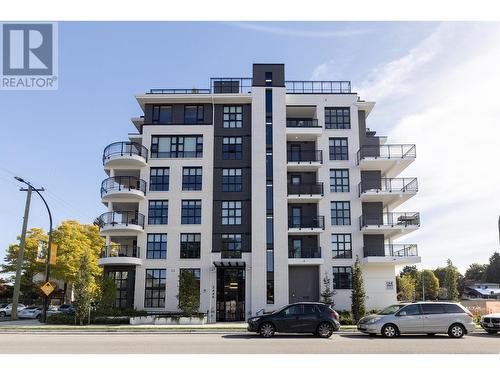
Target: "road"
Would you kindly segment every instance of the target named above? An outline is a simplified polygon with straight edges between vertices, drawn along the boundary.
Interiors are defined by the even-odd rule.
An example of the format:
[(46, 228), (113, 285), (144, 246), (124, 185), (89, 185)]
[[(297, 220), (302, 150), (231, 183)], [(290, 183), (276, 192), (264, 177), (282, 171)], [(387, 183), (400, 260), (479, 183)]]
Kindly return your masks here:
[(68, 333), (4, 333), (0, 334), (0, 354), (41, 354), (45, 353), (56, 354), (382, 354), (500, 354), (500, 334), (492, 336), (482, 333), (475, 333), (460, 339), (452, 339), (442, 335), (432, 337), (426, 336), (404, 336), (394, 339), (374, 338), (358, 333), (337, 333), (329, 339), (320, 339), (313, 336), (277, 335), (271, 339), (263, 339), (254, 334), (239, 332), (227, 333)]

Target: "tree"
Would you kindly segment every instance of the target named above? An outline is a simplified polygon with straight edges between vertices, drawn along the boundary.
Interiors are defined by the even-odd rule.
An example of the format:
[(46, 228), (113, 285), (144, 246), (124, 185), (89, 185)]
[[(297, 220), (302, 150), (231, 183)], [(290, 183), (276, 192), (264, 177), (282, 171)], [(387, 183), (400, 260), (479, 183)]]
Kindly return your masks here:
[(363, 283), (363, 279), (359, 259), (357, 256), (353, 267), (352, 276), (352, 281), (351, 304), (351, 312), (356, 322), (365, 315), (366, 311), (365, 304), (365, 299), (366, 297)]
[(447, 298), (450, 300), (457, 301), (459, 300), (458, 281), (458, 277), (459, 273), (456, 267), (455, 267), (450, 259), (447, 260), (447, 265), (445, 268), (444, 286), (447, 292)]
[(199, 296), (199, 286), (198, 282), (195, 277), (194, 273), (187, 270), (183, 270), (180, 274), (179, 279), (179, 294), (177, 295), (179, 308), (185, 316), (191, 316), (199, 312), (199, 307), (200, 303)]
[[(419, 274), (417, 281), (416, 291), (417, 297), (420, 300), (425, 298), (425, 300), (436, 300), (439, 294), (439, 280), (434, 274), (432, 270), (422, 270)], [(425, 292), (425, 297), (422, 296), (422, 283), (423, 281)]]
[(88, 315), (91, 303), (96, 294), (97, 289), (96, 286), (95, 279), (92, 273), (92, 266), (87, 255), (83, 255), (80, 259), (80, 267), (74, 278), (74, 288), (75, 298), (74, 302), (75, 314), (75, 318), (81, 326)]
[(488, 264), (484, 274), (484, 281), (490, 283), (500, 283), (500, 255), (498, 252), (494, 252), (492, 256), (489, 259), (489, 264)]
[(96, 279), (97, 283), (97, 289), (95, 298), (97, 307), (102, 310), (109, 309), (115, 307), (116, 292), (116, 288), (115, 283), (112, 279), (104, 275), (101, 275)]
[(323, 290), (321, 294), (321, 302), (328, 305), (332, 307), (334, 306), (334, 301), (333, 297), (336, 291), (331, 288), (331, 281), (329, 277), (327, 272), (325, 271), (323, 279)]
[(464, 276), (466, 280), (475, 281), (481, 281), (484, 279), (486, 270), (488, 266), (489, 265), (485, 264), (474, 263), (470, 265), (466, 271)]
[(398, 294), (397, 293), (398, 300), (403, 301), (414, 301), (416, 296), (416, 281), (411, 275), (407, 274), (397, 278)]
[(405, 266), (400, 272), (400, 276), (409, 275), (415, 280), (418, 278), (419, 272), (416, 266), (412, 265), (414, 266)]
[(438, 278), (440, 287), (444, 287), (445, 285), (445, 277), (447, 269), (446, 267), (438, 267), (434, 270), (433, 271), (434, 275)]

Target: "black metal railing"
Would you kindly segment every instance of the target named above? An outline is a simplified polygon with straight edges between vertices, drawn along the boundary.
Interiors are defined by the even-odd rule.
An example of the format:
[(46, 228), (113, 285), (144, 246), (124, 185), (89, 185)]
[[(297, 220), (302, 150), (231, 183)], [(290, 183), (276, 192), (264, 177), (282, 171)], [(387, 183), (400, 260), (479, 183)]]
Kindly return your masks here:
[(418, 188), (417, 178), (381, 178), (379, 179), (372, 179), (362, 180), (358, 185), (358, 189), (359, 197), (362, 193), (371, 192), (417, 192)]
[(209, 94), (211, 93), (210, 89), (199, 89), (195, 88), (187, 89), (174, 89), (169, 88), (165, 89), (151, 89), (148, 94)]
[(227, 93), (231, 94), (246, 93), (250, 93), (252, 90), (252, 78), (243, 78), (239, 77), (237, 78), (226, 77), (219, 78), (211, 78), (210, 81), (211, 92), (214, 94), (223, 94)]
[(318, 162), (323, 163), (323, 157), (322, 150), (305, 150), (303, 151), (287, 151), (287, 161), (290, 162), (307, 163)]
[(318, 183), (308, 184), (290, 184), (290, 182), (287, 186), (287, 191), (288, 195), (324, 195), (323, 184), (322, 182), (316, 182)]
[(131, 211), (113, 211), (104, 213), (98, 217), (97, 221), (98, 225), (102, 228), (109, 225), (113, 226), (118, 225), (138, 225), (144, 228), (145, 218), (143, 214), (137, 212)]
[(420, 217), (418, 212), (386, 212), (378, 214), (363, 214), (359, 219), (360, 229), (364, 227), (370, 226), (387, 227), (395, 227), (420, 226)]
[(132, 176), (114, 176), (116, 177), (111, 177), (104, 180), (101, 185), (101, 197), (111, 192), (122, 191), (126, 191), (137, 190), (141, 191), (146, 195), (146, 181)]
[(147, 162), (148, 156), (148, 149), (142, 145), (138, 143), (134, 142), (116, 142), (109, 145), (104, 149), (103, 154), (103, 164), (109, 159), (113, 156), (130, 156), (135, 155), (143, 157)]
[(242, 255), (242, 251), (236, 250), (222, 250), (221, 253), (221, 259), (240, 259)]
[(351, 81), (285, 81), (286, 91), (287, 94), (336, 94), (351, 93)]
[(286, 121), (286, 127), (293, 128), (319, 128), (318, 120), (316, 119), (299, 119), (287, 118)]
[(109, 246), (103, 246), (101, 253), (101, 258), (116, 257), (129, 257), (140, 258), (140, 247), (133, 245), (111, 245)]
[(296, 259), (297, 258), (304, 258), (308, 259), (313, 258), (321, 258), (321, 247), (313, 248), (302, 248), (299, 247), (295, 248), (289, 248), (288, 257)]
[(364, 257), (413, 257), (418, 256), (417, 244), (386, 244), (383, 248), (367, 247), (363, 247), (363, 251)]
[(324, 216), (304, 216), (296, 217), (290, 216), (288, 219), (288, 228), (308, 228), (315, 229), (317, 228), (324, 229)]
[(383, 159), (409, 159), (416, 158), (416, 146), (413, 144), (391, 144), (389, 145), (369, 145), (361, 146), (357, 153), (357, 161), (359, 164), (359, 161), (366, 158)]

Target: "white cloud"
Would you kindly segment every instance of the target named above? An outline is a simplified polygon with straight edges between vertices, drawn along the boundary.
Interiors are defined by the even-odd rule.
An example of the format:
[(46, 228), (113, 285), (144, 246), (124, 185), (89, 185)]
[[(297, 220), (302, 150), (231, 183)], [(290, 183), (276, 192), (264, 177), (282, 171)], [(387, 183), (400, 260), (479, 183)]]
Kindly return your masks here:
[(401, 242), (418, 242), (423, 267), (442, 266), (448, 257), (464, 271), (471, 262), (486, 262), (493, 251), (499, 249), (497, 223), (500, 212), (500, 109), (498, 96), (500, 85), (500, 24), (474, 23), (446, 23), (440, 25), (430, 36), (413, 48), (407, 54), (376, 69), (373, 74), (361, 87), (362, 98), (379, 101), (371, 116), (376, 116), (378, 106), (381, 113), (394, 115), (397, 121), (388, 134), (390, 143), (415, 143), (417, 147), (417, 161), (403, 173), (404, 177), (416, 175), (419, 179), (419, 194), (397, 210), (417, 210), (421, 212), (422, 226), (420, 230), (409, 236), (401, 238)]
[(347, 28), (340, 30), (307, 30), (282, 27), (276, 26), (277, 22), (262, 23), (242, 22), (229, 22), (231, 25), (245, 29), (277, 35), (292, 37), (324, 38), (343, 37), (350, 37), (368, 33), (369, 29), (361, 29)]

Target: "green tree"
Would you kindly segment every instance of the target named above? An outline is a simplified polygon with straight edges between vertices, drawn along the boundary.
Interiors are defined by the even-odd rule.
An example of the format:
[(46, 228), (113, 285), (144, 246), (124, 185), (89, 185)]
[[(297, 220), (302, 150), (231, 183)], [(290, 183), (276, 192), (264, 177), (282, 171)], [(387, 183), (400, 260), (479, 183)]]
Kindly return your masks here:
[(195, 277), (194, 273), (187, 270), (183, 270), (180, 274), (179, 279), (179, 294), (177, 295), (179, 308), (185, 316), (191, 316), (199, 312), (200, 301), (199, 290), (199, 284)]
[(351, 304), (351, 312), (356, 322), (365, 315), (366, 311), (365, 304), (365, 299), (366, 297), (364, 288), (362, 272), (361, 269), (359, 259), (357, 256), (353, 267), (352, 276), (352, 281)]
[(425, 292), (425, 300), (436, 300), (439, 294), (440, 289), (439, 285), (439, 281), (432, 270), (422, 270), (419, 274), (417, 278), (417, 284), (416, 288), (417, 299), (421, 300), (424, 299), (422, 295), (422, 283), (423, 281)]
[(450, 259), (447, 260), (447, 265), (445, 269), (446, 270), (444, 280), (444, 286), (447, 292), (447, 298), (450, 300), (457, 301), (459, 300), (458, 281), (458, 277), (459, 273), (456, 267), (455, 267)]
[(440, 287), (444, 287), (445, 285), (445, 279), (447, 268), (445, 267), (438, 267), (434, 270), (433, 271), (434, 275), (438, 278)]
[(474, 263), (470, 265), (466, 271), (464, 276), (466, 280), (475, 281), (481, 281), (484, 279), (486, 270), (488, 266), (489, 265), (485, 264)]
[(418, 278), (419, 272), (416, 266), (412, 265), (414, 266), (405, 266), (400, 272), (400, 276), (409, 275), (415, 280)]
[(331, 281), (329, 277), (327, 272), (325, 271), (323, 279), (323, 290), (321, 293), (321, 302), (328, 305), (332, 307), (334, 306), (334, 301), (333, 297), (335, 293), (331, 286)]
[(398, 291), (397, 296), (398, 300), (403, 301), (414, 301), (416, 297), (416, 282), (414, 278), (409, 274), (397, 277), (397, 283)]
[(83, 324), (86, 317), (88, 316), (91, 303), (96, 294), (97, 290), (95, 279), (92, 273), (92, 266), (87, 255), (83, 255), (80, 259), (80, 266), (74, 278), (74, 287), (75, 301), (74, 299), (75, 317), (76, 321), (81, 325)]
[(104, 275), (100, 275), (96, 280), (97, 284), (96, 296), (95, 297), (97, 308), (103, 310), (110, 309), (115, 307), (116, 291), (115, 281)]
[(490, 283), (500, 283), (500, 255), (498, 252), (494, 252), (492, 256), (489, 259), (489, 264), (488, 264), (484, 274), (484, 281)]

